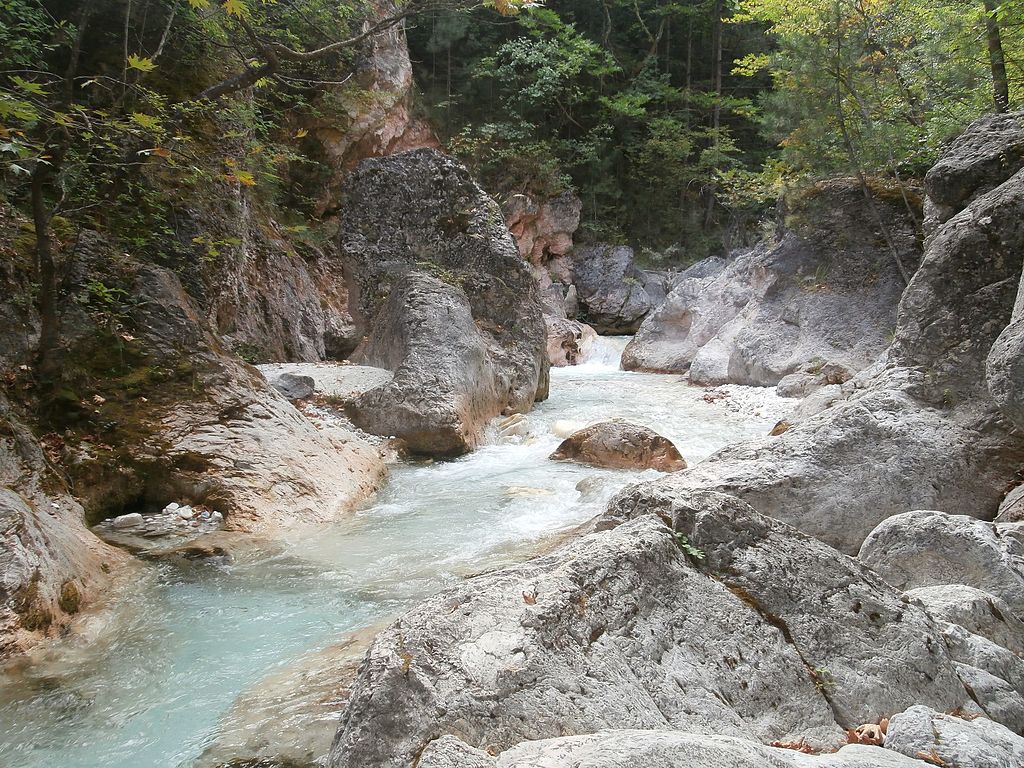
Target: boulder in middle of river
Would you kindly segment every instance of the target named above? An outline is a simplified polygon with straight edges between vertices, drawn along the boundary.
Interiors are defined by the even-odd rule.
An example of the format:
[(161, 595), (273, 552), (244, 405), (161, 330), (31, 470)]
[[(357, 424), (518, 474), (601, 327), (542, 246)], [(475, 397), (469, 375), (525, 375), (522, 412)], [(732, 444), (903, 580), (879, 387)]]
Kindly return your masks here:
[(556, 460), (567, 460), (601, 467), (627, 469), (653, 469), (665, 472), (672, 472), (684, 469), (688, 466), (677, 448), (670, 440), (643, 426), (623, 421), (607, 421), (588, 426), (575, 432), (562, 442), (550, 458)]

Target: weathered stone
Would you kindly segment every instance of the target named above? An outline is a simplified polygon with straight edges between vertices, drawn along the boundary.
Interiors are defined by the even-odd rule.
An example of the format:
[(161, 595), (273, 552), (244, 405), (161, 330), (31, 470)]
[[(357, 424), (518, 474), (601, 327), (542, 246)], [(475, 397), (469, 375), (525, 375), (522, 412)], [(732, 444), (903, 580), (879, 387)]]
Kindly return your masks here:
[(646, 427), (622, 421), (606, 421), (591, 425), (573, 433), (562, 442), (550, 458), (554, 460), (567, 460), (602, 467), (629, 469), (653, 469), (665, 472), (672, 472), (685, 469), (687, 464), (671, 441)]
[[(856, 180), (839, 179), (821, 183), (788, 203), (780, 242), (773, 246), (763, 244), (734, 258), (724, 269), (708, 277), (682, 278), (663, 305), (648, 317), (623, 355), (623, 365), (626, 369), (690, 372), (691, 382), (704, 385), (735, 383), (763, 386), (776, 384), (790, 374), (806, 371), (817, 373), (829, 362), (849, 371), (864, 370), (889, 344), (901, 294), (920, 257), (914, 221), (900, 198), (877, 194), (869, 206)], [(880, 210), (887, 233), (897, 252), (892, 252), (873, 213)], [(820, 384), (841, 383), (822, 376)]]
[(407, 765), (429, 741), (448, 733), (477, 748), (503, 750), (527, 740), (593, 732), (602, 728), (676, 729), (741, 736), (760, 741), (806, 737), (815, 744), (834, 744), (841, 737), (828, 704), (785, 634), (717, 581), (693, 569), (665, 524), (651, 515), (571, 541), (553, 553), (504, 571), (475, 577), (418, 606), (377, 637), (364, 662), (334, 744), (329, 764), (335, 768), (396, 768)]
[(545, 315), (545, 321), (547, 328), (547, 354), (551, 365), (555, 367), (570, 366), (585, 362), (590, 353), (597, 335), (593, 328), (581, 322)]
[(1024, 658), (1024, 623), (1016, 617), (1006, 603), (995, 596), (981, 590), (961, 584), (949, 584), (911, 589), (906, 594), (912, 600), (919, 602), (932, 617), (960, 626), (972, 633), (984, 637)]
[(394, 371), (393, 379), (358, 396), (347, 409), (354, 424), (371, 433), (401, 438), (412, 453), (453, 457), (471, 450), (480, 440), (486, 423), (505, 409), (507, 390), (503, 389), (485, 338), (476, 326), (468, 300), (461, 290), (426, 274), (411, 273), (393, 288), (389, 301), (379, 313), (369, 342), (359, 355), (360, 362)]
[(861, 546), (859, 559), (896, 587), (903, 590), (944, 584), (963, 584), (986, 591), (1003, 599), (1019, 617), (1024, 617), (1024, 523), (992, 524), (964, 515), (950, 515), (933, 511), (915, 511), (889, 517), (875, 528)]
[(644, 287), (641, 272), (635, 264), (633, 250), (626, 246), (596, 245), (577, 249), (573, 255), (573, 281), (576, 287), (580, 304), (580, 319), (592, 326), (600, 334), (614, 335), (634, 333), (654, 306)]
[[(648, 765), (663, 768), (928, 768), (926, 763), (877, 747), (849, 744), (833, 754), (811, 755), (724, 736), (707, 736), (684, 732), (620, 730), (599, 732), (590, 735), (526, 742), (503, 753), (492, 763), (480, 763), (479, 768), (565, 768), (641, 768)], [(465, 768), (478, 768), (468, 763)], [(456, 763), (457, 768), (463, 768), (463, 764)]]
[(915, 706), (891, 718), (884, 748), (907, 756), (932, 758), (928, 763), (960, 768), (1016, 768), (1024, 763), (1024, 739), (1006, 728), (986, 718), (969, 720), (935, 711), (923, 706)]
[(849, 728), (879, 719), (915, 703), (927, 702), (944, 709), (965, 705), (969, 701), (935, 622), (922, 610), (907, 604), (902, 595), (855, 559), (842, 555), (820, 541), (799, 534), (791, 526), (760, 514), (746, 504), (730, 496), (709, 492), (669, 492), (654, 482), (623, 491), (609, 506), (609, 514), (618, 518), (652, 513), (673, 519), (674, 529), (702, 554), (701, 565), (767, 619), (780, 627), (815, 674), (841, 726)]
[(268, 380), (271, 385), (289, 400), (300, 400), (313, 396), (315, 389), (315, 383), (312, 377), (284, 372)]
[[(374, 328), (376, 333), (402, 324), (401, 318), (383, 319), (379, 314), (400, 309), (392, 297), (413, 271), (450, 285), (447, 298), (436, 288), (432, 294), (443, 303), (434, 308), (435, 326), (441, 323), (441, 313), (466, 304), (476, 333), (459, 347), (481, 343), (494, 381), (493, 401), (486, 404), (491, 414), (526, 411), (546, 390), (548, 365), (545, 352), (546, 334), (536, 285), (525, 262), (519, 256), (496, 203), (485, 194), (462, 165), (434, 150), (419, 150), (363, 162), (348, 179), (345, 205), (339, 213), (341, 249), (349, 271), (353, 311), (363, 328)], [(398, 361), (399, 355), (381, 352), (386, 347), (396, 350), (405, 344), (372, 337), (360, 358)], [(427, 401), (436, 393), (429, 385), (423, 392), (406, 394)], [(435, 395), (442, 404), (451, 395), (442, 382)], [(434, 358), (444, 357), (445, 347), (437, 348)], [(385, 385), (397, 394), (398, 383)], [(424, 332), (421, 344), (431, 343)], [(460, 323), (466, 314), (458, 309)], [(430, 384), (424, 377), (417, 384)]]

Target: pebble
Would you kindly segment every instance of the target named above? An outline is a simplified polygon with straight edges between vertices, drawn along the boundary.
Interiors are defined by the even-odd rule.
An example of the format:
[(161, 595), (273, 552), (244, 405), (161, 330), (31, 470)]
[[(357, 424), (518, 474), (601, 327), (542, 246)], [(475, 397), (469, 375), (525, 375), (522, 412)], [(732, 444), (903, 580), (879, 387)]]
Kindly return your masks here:
[(163, 510), (164, 512), (168, 513), (176, 511), (181, 507), (177, 502), (172, 502), (165, 506)]
[(211, 521), (218, 524), (222, 523), (224, 519), (222, 513), (217, 511), (213, 511), (210, 516)]
[(177, 511), (177, 514), (183, 519), (191, 519), (193, 515), (193, 509), (189, 506), (180, 507)]

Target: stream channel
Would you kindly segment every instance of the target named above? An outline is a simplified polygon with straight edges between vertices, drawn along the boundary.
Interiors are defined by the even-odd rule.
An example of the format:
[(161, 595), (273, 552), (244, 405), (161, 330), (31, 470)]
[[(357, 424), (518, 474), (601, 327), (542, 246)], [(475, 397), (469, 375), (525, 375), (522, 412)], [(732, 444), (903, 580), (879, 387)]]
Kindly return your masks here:
[(600, 512), (609, 498), (627, 484), (659, 473), (605, 470), (548, 460), (568, 422), (579, 424), (617, 417), (641, 423), (672, 439), (691, 465), (729, 443), (766, 433), (784, 414), (788, 405), (769, 389), (722, 386), (723, 398), (707, 397), (708, 390), (689, 386), (680, 376), (631, 373), (617, 369), (626, 338), (602, 338), (592, 361), (572, 368), (552, 369), (550, 397), (528, 414), (530, 436), (505, 440), (495, 437), (474, 453), (450, 462), (396, 464), (385, 487), (356, 514), (311, 536), (247, 553), (228, 565), (180, 565), (147, 562), (92, 633), (55, 642), (35, 656), (33, 664), (0, 670), (0, 765), (4, 768), (175, 768), (189, 766), (219, 737), (222, 720), (240, 694), (307, 655), (338, 642), (351, 633), (389, 621), (416, 602), (467, 575), (525, 559), (552, 538)]

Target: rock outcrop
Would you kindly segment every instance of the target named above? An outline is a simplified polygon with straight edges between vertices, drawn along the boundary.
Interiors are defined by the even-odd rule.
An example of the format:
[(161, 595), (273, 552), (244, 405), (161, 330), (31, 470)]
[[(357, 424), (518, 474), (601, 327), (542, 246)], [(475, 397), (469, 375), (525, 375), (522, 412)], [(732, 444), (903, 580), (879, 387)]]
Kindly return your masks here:
[(1024, 523), (993, 524), (965, 515), (950, 515), (935, 511), (913, 511), (888, 518), (872, 531), (860, 548), (859, 559), (896, 587), (904, 590), (942, 585), (962, 584), (984, 590), (1003, 599), (1019, 617), (1024, 618)]
[[(352, 418), (367, 429), (404, 438), (417, 451), (434, 452), (423, 430), (429, 430), (433, 402), (446, 415), (434, 426), (447, 436), (435, 449), (445, 456), (467, 451), (475, 445), (485, 420), (503, 413), (527, 411), (547, 391), (546, 333), (536, 285), (506, 228), (498, 206), (476, 184), (462, 165), (434, 150), (420, 150), (363, 162), (348, 180), (339, 242), (349, 271), (353, 314), (370, 335), (354, 359), (374, 365), (386, 365), (397, 374), (393, 381), (360, 397)], [(412, 350), (425, 355), (415, 365), (423, 365), (446, 358), (450, 344), (455, 351), (444, 361), (454, 381), (425, 368), (412, 375)], [(420, 408), (422, 417), (406, 423), (388, 412), (404, 398), (403, 418)], [(452, 399), (472, 391), (471, 401), (452, 407)], [(473, 358), (473, 368), (459, 373), (456, 368)], [(457, 412), (458, 426), (448, 418)]]
[[(1024, 459), (1024, 439), (993, 402), (986, 381), (986, 361), (993, 343), (1011, 319), (1024, 253), (1024, 172), (1010, 168), (987, 182), (988, 188), (930, 234), (923, 260), (901, 300), (893, 345), (877, 363), (841, 387), (841, 396), (820, 412), (799, 421), (780, 435), (724, 449), (693, 469), (662, 482), (734, 493), (765, 512), (779, 517), (851, 554), (857, 552), (865, 538), (880, 521), (908, 510), (939, 508), (948, 513), (992, 519)], [(985, 119), (969, 129), (968, 134), (988, 130)], [(951, 145), (949, 155), (957, 155), (967, 138)]]
[(547, 332), (547, 353), (550, 364), (555, 367), (573, 366), (585, 361), (590, 353), (597, 335), (593, 328), (581, 322), (548, 315), (544, 316)]
[(653, 302), (645, 289), (642, 271), (636, 266), (632, 249), (626, 246), (595, 245), (577, 248), (573, 255), (573, 281), (579, 301), (579, 319), (590, 325), (601, 335), (623, 335), (636, 332), (653, 306)]
[(979, 712), (960, 681), (935, 621), (861, 564), (730, 497), (714, 493), (665, 494), (643, 486), (622, 493), (589, 533), (532, 562), (471, 579), (410, 611), (377, 638), (362, 666), (330, 755), (331, 768), (408, 766), (433, 740), (451, 735), (467, 746), (436, 759), (439, 766), (517, 749), (530, 750), (537, 740), (594, 735), (608, 728), (666, 732), (674, 730), (758, 742), (805, 739), (815, 746), (835, 746), (846, 739), (842, 729), (877, 720), (914, 704)]
[(68, 491), (62, 480), (51, 468), (43, 446), (21, 420), (6, 398), (0, 395), (0, 660), (25, 649), (42, 637), (58, 634), (79, 612), (92, 604), (126, 563), (128, 558), (123, 552), (103, 543), (85, 527), (83, 509)]
[(411, 272), (393, 287), (389, 300), (380, 310), (368, 342), (359, 355), (360, 362), (395, 372), (388, 382), (362, 393), (347, 408), (354, 423), (369, 433), (399, 437), (413, 453), (440, 456), (453, 456), (465, 453), (476, 445), (487, 422), (502, 411), (507, 398), (485, 337), (477, 328), (467, 296), (460, 289), (426, 274)]
[(623, 421), (607, 421), (591, 425), (575, 432), (563, 441), (550, 458), (554, 460), (571, 461), (600, 467), (639, 470), (652, 469), (664, 472), (675, 472), (686, 468), (687, 464), (673, 443), (649, 428)]
[(985, 718), (968, 719), (935, 711), (923, 706), (914, 706), (894, 717), (890, 721), (885, 744), (886, 748), (909, 757), (923, 758), (928, 764), (976, 768), (1009, 768), (1024, 764), (1024, 739), (1006, 728)]
[(786, 376), (801, 373), (813, 379), (826, 365), (845, 372), (840, 381), (822, 379), (821, 383), (840, 383), (872, 363), (889, 343), (896, 323), (896, 310), (908, 276), (914, 272), (920, 257), (915, 221), (899, 191), (876, 191), (870, 203), (866, 201), (857, 181), (839, 179), (822, 183), (787, 204), (777, 245), (762, 244), (733, 258), (721, 271), (699, 270), (692, 278), (683, 274), (666, 301), (647, 318), (622, 356), (625, 369), (688, 372), (693, 383), (704, 385), (734, 383), (759, 386), (776, 385)]

